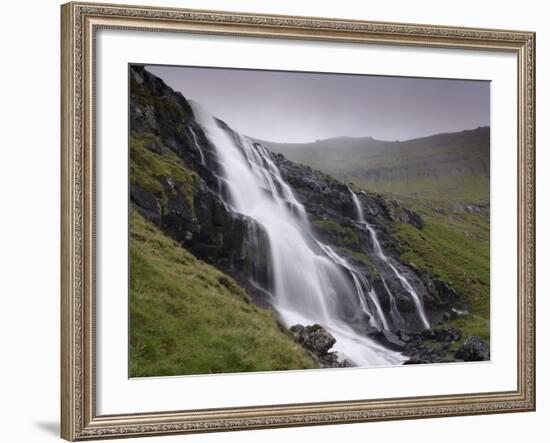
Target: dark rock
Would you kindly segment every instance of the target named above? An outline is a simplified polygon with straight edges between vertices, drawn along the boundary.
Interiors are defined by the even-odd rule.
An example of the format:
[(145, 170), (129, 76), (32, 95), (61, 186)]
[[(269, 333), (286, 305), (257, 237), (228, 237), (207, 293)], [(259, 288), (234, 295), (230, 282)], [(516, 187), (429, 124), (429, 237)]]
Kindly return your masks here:
[(424, 224), (422, 217), (417, 213), (402, 205), (401, 201), (395, 200), (386, 200), (380, 196), (380, 202), (383, 209), (383, 213), (389, 218), (394, 221), (413, 225), (418, 229), (422, 229)]
[(308, 350), (312, 358), (323, 368), (333, 368), (350, 367), (354, 365), (344, 356), (336, 352), (328, 352), (332, 346), (336, 343), (336, 339), (325, 329), (320, 325), (316, 324), (309, 326), (305, 326), (298, 324), (291, 327), (290, 331), (297, 343), (298, 343)]
[[(132, 202), (142, 214), (159, 225), (165, 233), (185, 246), (191, 253), (233, 277), (249, 294), (253, 302), (260, 306), (270, 306), (274, 284), (270, 261), (270, 244), (264, 233), (258, 231), (250, 218), (232, 212), (225, 203), (229, 201), (227, 186), (219, 179), (222, 169), (217, 157), (216, 150), (194, 118), (193, 112), (187, 100), (141, 66), (130, 66), (130, 122), (132, 133), (156, 135), (158, 141), (146, 147), (159, 155), (175, 155), (194, 174), (189, 183), (180, 183), (176, 177), (162, 177), (163, 195), (162, 204), (152, 195), (139, 188), (131, 190)], [(400, 330), (402, 335), (389, 333), (380, 334), (377, 340), (394, 349), (419, 348), (424, 338), (417, 335), (424, 327), (411, 296), (389, 266), (376, 254), (372, 234), (358, 219), (357, 210), (348, 186), (323, 173), (290, 161), (281, 154), (271, 153), (272, 159), (299, 202), (303, 205), (320, 241), (330, 246), (356, 269), (375, 290), (392, 331)], [(358, 192), (358, 197), (364, 209), (363, 215), (374, 230), (380, 244), (393, 266), (409, 281), (423, 302), (431, 325), (454, 315), (450, 309), (457, 306), (457, 295), (450, 284), (433, 280), (410, 263), (402, 263), (399, 258), (403, 251), (395, 234), (394, 222), (408, 223), (421, 230), (423, 226), (422, 218), (398, 201), (368, 192)], [(351, 325), (367, 333), (368, 316), (358, 312), (355, 298), (342, 312)], [(368, 296), (365, 301), (370, 312), (377, 312), (372, 300)], [(230, 127), (219, 121), (219, 126), (235, 137)], [(421, 355), (428, 354), (428, 350), (420, 350)]]
[(455, 358), (460, 359), (466, 361), (480, 361), (489, 360), (490, 356), (490, 350), (489, 345), (485, 342), (478, 336), (471, 336), (466, 338), (460, 347), (455, 354)]
[(309, 350), (318, 355), (323, 355), (327, 353), (332, 346), (336, 343), (336, 339), (324, 328), (320, 325), (316, 324), (309, 326), (305, 326), (298, 324), (290, 328), (295, 340)]
[(412, 334), (408, 334), (400, 330), (399, 330), (395, 332), (395, 333), (401, 341), (407, 343), (414, 339), (414, 337)]
[(417, 357), (411, 357), (411, 358), (403, 363), (404, 365), (408, 365), (425, 364), (431, 363), (431, 361)]
[(451, 308), (450, 315), (451, 315), (451, 319), (454, 319), (459, 317), (468, 315), (470, 314), (468, 310), (465, 309)]
[(403, 208), (405, 222), (414, 226), (418, 229), (422, 229), (423, 228), (424, 222), (421, 216), (417, 213), (407, 208)]
[(314, 356), (314, 357), (322, 368), (335, 368), (350, 367), (355, 366), (351, 362), (344, 357), (335, 352), (330, 352), (321, 356)]
[(435, 338), (435, 331), (432, 329), (428, 329), (421, 332), (421, 337), (424, 339), (430, 339), (434, 340)]
[(382, 330), (372, 334), (369, 336), (389, 349), (400, 351), (404, 349), (406, 345), (406, 343), (400, 339), (398, 335), (386, 330)]
[(140, 187), (136, 185), (131, 185), (130, 190), (130, 197), (133, 202), (140, 213), (153, 222), (159, 224), (161, 217), (161, 208), (160, 204), (156, 198), (151, 192), (144, 190)]
[(168, 199), (166, 207), (168, 214), (182, 219), (188, 222), (194, 222), (194, 211), (192, 202), (181, 193), (173, 193)]
[(434, 339), (439, 342), (453, 342), (459, 340), (461, 337), (461, 333), (458, 329), (450, 327), (443, 327), (434, 330)]
[(157, 143), (153, 141), (147, 141), (144, 145), (147, 149), (151, 150), (151, 151), (161, 155), (167, 152), (167, 150), (161, 143)]
[(454, 288), (450, 283), (446, 282), (436, 279), (433, 280), (435, 289), (440, 300), (444, 302), (451, 302), (457, 300), (458, 296)]

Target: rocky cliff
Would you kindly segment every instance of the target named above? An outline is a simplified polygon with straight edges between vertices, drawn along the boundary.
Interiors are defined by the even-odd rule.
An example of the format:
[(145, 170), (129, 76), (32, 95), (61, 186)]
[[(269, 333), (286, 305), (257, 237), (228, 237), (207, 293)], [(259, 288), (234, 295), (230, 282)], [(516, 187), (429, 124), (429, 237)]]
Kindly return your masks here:
[[(219, 178), (221, 173), (215, 149), (195, 120), (187, 99), (140, 66), (131, 66), (130, 71), (130, 114), (131, 204), (144, 216), (194, 255), (233, 277), (257, 305), (268, 308), (270, 304), (270, 277), (268, 248), (250, 248), (251, 239), (268, 242), (247, 218), (232, 211), (225, 205), (224, 190)], [(446, 361), (455, 359), (448, 351), (450, 343), (460, 341), (460, 333), (442, 334), (439, 341), (424, 331), (410, 295), (401, 282), (375, 252), (373, 238), (364, 224), (358, 222), (358, 215), (349, 187), (324, 173), (292, 162), (280, 154), (270, 154), (282, 175), (306, 210), (308, 218), (319, 238), (336, 250), (366, 276), (378, 294), (382, 308), (390, 320), (389, 331), (377, 331), (365, 326), (365, 332), (386, 345), (409, 354), (412, 362)], [(450, 283), (433, 278), (417, 269), (414, 264), (400, 262), (401, 247), (394, 232), (395, 223), (406, 223), (420, 231), (424, 223), (419, 215), (398, 203), (373, 193), (358, 192), (366, 220), (377, 233), (378, 240), (392, 264), (409, 281), (421, 298), (431, 325), (440, 325), (468, 310)], [(231, 134), (232, 129), (220, 121), (220, 125)], [(440, 343), (436, 346), (428, 345), (427, 341)]]

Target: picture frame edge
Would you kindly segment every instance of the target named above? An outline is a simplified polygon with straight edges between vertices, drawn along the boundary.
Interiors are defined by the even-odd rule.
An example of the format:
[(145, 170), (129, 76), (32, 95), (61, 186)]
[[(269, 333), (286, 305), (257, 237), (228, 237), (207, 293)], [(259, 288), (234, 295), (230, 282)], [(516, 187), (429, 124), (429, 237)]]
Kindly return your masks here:
[[(514, 31), (306, 17), (105, 4), (71, 2), (61, 5), (61, 305), (61, 437), (70, 441), (115, 437), (187, 433), (313, 425), (529, 411), (536, 410), (535, 320), (535, 139), (535, 32)], [(239, 30), (260, 25), (300, 30), (300, 38), (320, 39), (324, 29), (330, 34), (328, 39), (338, 41), (337, 33), (360, 33), (353, 38), (366, 43), (398, 44), (400, 37), (404, 45), (482, 49), (484, 41), (486, 50), (507, 50), (518, 54), (518, 191), (518, 296), (518, 353), (518, 391), (493, 396), (489, 394), (473, 403), (468, 401), (481, 394), (445, 396), (453, 404), (439, 407), (430, 397), (412, 397), (412, 405), (391, 408), (380, 406), (378, 416), (359, 402), (359, 406), (347, 405), (345, 412), (313, 413), (293, 415), (291, 405), (282, 406), (277, 414), (254, 418), (254, 411), (260, 412), (263, 407), (233, 408), (216, 411), (228, 415), (232, 409), (242, 417), (219, 418), (215, 413), (210, 419), (195, 420), (201, 411), (173, 412), (95, 417), (94, 380), (94, 280), (95, 205), (93, 159), (93, 58), (93, 29), (119, 15), (122, 10), (125, 20), (137, 22), (144, 18), (137, 11), (148, 11), (147, 20), (156, 20), (150, 16), (167, 14), (171, 23), (162, 25), (164, 31), (184, 16), (191, 21), (198, 16), (212, 20), (202, 32), (209, 33), (233, 17)], [(390, 40), (385, 39), (385, 32), (393, 29), (395, 33)], [(436, 406), (418, 406), (424, 398)], [(330, 402), (337, 407), (343, 407), (344, 402)], [(274, 36), (289, 38), (282, 33)], [(336, 27), (326, 27), (329, 22)]]

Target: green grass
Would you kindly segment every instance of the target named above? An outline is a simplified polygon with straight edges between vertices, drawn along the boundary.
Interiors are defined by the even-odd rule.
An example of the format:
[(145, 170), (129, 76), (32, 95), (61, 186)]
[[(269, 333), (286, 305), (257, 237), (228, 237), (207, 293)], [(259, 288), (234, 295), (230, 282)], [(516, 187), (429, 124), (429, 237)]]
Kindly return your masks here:
[(163, 234), (133, 210), (131, 215), (130, 262), (130, 373), (132, 377), (204, 374), (229, 372), (266, 371), (292, 369), (303, 369), (316, 367), (306, 351), (279, 327), (274, 313), (257, 307), (251, 303), (246, 293), (231, 278), (198, 259)]
[[(463, 337), (453, 344), (448, 352), (452, 355), (467, 337), (475, 335), (488, 342), (490, 338), (490, 243), (489, 209), (484, 209), (478, 214), (454, 211), (456, 200), (442, 197), (426, 198), (402, 197), (404, 204), (419, 213), (425, 221), (424, 228), (420, 230), (408, 224), (396, 224), (396, 230), (403, 252), (400, 258), (405, 263), (409, 262), (433, 277), (451, 283), (463, 301), (470, 305), (471, 313), (446, 322), (445, 326), (455, 327), (461, 331)], [(484, 201), (488, 201), (488, 191), (486, 187)], [(478, 198), (484, 193), (479, 189)]]
[(172, 97), (153, 95), (148, 87), (143, 87), (136, 82), (135, 78), (131, 76), (130, 84), (132, 93), (139, 104), (143, 107), (149, 106), (156, 110), (158, 114), (169, 115), (174, 122), (182, 121), (187, 117), (186, 113), (179, 103)]
[[(151, 151), (146, 147), (148, 143), (161, 144), (159, 138), (153, 134), (149, 133), (143, 134), (131, 134), (130, 143), (130, 180), (132, 184), (135, 184), (152, 193), (158, 198), (163, 206), (166, 202), (169, 192), (174, 192), (178, 190), (183, 194), (189, 207), (193, 209), (193, 188), (197, 182), (198, 178), (197, 174), (193, 171), (187, 169), (183, 162), (171, 151), (161, 154)], [(170, 190), (168, 186), (164, 184), (167, 178), (172, 179), (175, 183), (175, 190)]]
[[(489, 343), (490, 337), (490, 237), (489, 181), (486, 176), (475, 176), (424, 178), (406, 181), (379, 182), (361, 186), (370, 191), (379, 192), (386, 197), (399, 200), (405, 206), (420, 214), (424, 221), (423, 229), (418, 229), (409, 224), (395, 223), (395, 230), (402, 252), (400, 258), (404, 263), (411, 263), (432, 277), (451, 283), (463, 301), (470, 305), (471, 313), (446, 322), (445, 326), (455, 327), (461, 331), (463, 337), (451, 346), (448, 353), (453, 354), (466, 337), (476, 335)], [(480, 213), (471, 213), (464, 210), (466, 204), (480, 205)]]
[(319, 230), (324, 231), (332, 236), (338, 246), (355, 246), (359, 244), (359, 239), (355, 231), (348, 227), (344, 227), (339, 224), (333, 220), (329, 219), (327, 220), (315, 220), (314, 224)]
[(432, 177), (417, 178), (409, 180), (404, 179), (398, 180), (386, 180), (363, 182), (352, 179), (354, 184), (374, 192), (390, 195), (404, 197), (424, 198), (437, 200), (442, 199), (447, 201), (451, 200), (474, 202), (482, 200), (486, 198), (489, 187), (489, 178), (481, 175), (466, 175), (462, 176)]
[(470, 336), (477, 336), (488, 343), (490, 342), (490, 325), (488, 320), (477, 315), (467, 315), (450, 321), (445, 325), (461, 330), (462, 334), (461, 340), (453, 343), (450, 348), (450, 351), (455, 352), (466, 338)]
[[(419, 201), (405, 201), (408, 205), (421, 214), (425, 222), (424, 227), (420, 230), (408, 224), (396, 223), (396, 230), (403, 251), (400, 258), (404, 263), (411, 262), (425, 272), (434, 277), (450, 283), (471, 307), (472, 313), (489, 320), (490, 276), (489, 215), (483, 212), (479, 214), (455, 213), (446, 208), (443, 215), (430, 208), (433, 202)], [(438, 209), (443, 202), (438, 201)]]

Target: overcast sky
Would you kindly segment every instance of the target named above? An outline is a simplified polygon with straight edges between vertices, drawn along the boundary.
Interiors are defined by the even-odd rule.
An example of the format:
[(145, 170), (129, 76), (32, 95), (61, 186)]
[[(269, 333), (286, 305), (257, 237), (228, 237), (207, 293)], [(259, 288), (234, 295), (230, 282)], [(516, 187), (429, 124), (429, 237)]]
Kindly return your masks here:
[(405, 140), (445, 132), (459, 131), (490, 125), (490, 83), (486, 81), (473, 81), (356, 75), (184, 67), (146, 66), (148, 70), (163, 79), (166, 83), (189, 99), (199, 102), (213, 114), (243, 134), (270, 141), (289, 142), (305, 142), (340, 136), (369, 136), (383, 140)]

